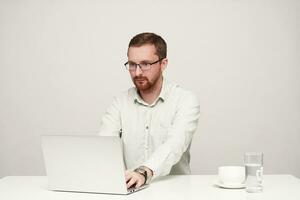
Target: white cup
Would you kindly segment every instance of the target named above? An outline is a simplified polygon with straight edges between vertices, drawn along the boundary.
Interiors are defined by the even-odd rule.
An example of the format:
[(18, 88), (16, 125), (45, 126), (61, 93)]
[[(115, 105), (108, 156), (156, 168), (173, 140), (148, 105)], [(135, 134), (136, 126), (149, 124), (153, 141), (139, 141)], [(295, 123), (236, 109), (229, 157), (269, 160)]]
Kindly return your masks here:
[(232, 185), (236, 185), (244, 183), (245, 179), (245, 167), (241, 166), (222, 166), (218, 168), (218, 174), (220, 182), (224, 184)]

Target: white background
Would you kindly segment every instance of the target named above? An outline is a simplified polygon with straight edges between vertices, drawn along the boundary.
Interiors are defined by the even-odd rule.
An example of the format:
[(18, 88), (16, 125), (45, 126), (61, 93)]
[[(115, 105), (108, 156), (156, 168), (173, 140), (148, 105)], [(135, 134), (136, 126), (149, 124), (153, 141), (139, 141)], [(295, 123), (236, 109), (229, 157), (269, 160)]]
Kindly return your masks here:
[(126, 54), (128, 42), (135, 34), (146, 31), (154, 32), (164, 37), (168, 44), (169, 67), (164, 73), (167, 79), (197, 93), (201, 103), (201, 115), (199, 125), (192, 144), (192, 169), (194, 174), (215, 174), (219, 165), (243, 165), (243, 153), (247, 151), (261, 151), (265, 153), (264, 166), (265, 173), (288, 173), (300, 177), (300, 100), (299, 22), (300, 2), (296, 0), (202, 1), (118, 1), (54, 0), (50, 1), (18, 0), (0, 0), (0, 176), (17, 175), (41, 175), (45, 173), (40, 144), (40, 134), (95, 134), (99, 129), (101, 117), (112, 98), (133, 85), (123, 65), (127, 58)]

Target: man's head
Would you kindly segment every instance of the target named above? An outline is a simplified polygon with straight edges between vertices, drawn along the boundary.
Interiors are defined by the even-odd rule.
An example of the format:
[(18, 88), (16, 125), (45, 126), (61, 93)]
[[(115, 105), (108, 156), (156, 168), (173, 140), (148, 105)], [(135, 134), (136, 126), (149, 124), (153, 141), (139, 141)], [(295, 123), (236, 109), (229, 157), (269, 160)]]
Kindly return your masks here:
[(166, 58), (167, 56), (167, 45), (163, 38), (161, 36), (157, 35), (154, 33), (149, 33), (145, 32), (147, 33), (141, 33), (137, 35), (132, 38), (129, 44), (128, 49), (128, 51), (130, 47), (139, 47), (145, 45), (154, 45), (154, 46), (156, 50), (155, 54), (160, 58), (158, 59)]
[(157, 85), (158, 81), (162, 79), (162, 71), (166, 68), (168, 60), (166, 59), (167, 53), (167, 46), (165, 41), (159, 36), (153, 33), (142, 33), (133, 37), (130, 42), (128, 48), (127, 57), (128, 55), (128, 63), (125, 64), (129, 70), (132, 79), (135, 85), (139, 91), (145, 91), (150, 90)]

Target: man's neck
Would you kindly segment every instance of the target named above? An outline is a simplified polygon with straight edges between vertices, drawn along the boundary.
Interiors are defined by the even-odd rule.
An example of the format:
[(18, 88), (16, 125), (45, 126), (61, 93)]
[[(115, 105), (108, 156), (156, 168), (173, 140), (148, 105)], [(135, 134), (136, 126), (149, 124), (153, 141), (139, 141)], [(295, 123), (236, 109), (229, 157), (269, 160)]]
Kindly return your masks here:
[(151, 105), (157, 98), (160, 94), (162, 88), (163, 80), (162, 75), (157, 81), (155, 85), (154, 85), (150, 88), (148, 90), (140, 91), (139, 92), (140, 95), (144, 101)]

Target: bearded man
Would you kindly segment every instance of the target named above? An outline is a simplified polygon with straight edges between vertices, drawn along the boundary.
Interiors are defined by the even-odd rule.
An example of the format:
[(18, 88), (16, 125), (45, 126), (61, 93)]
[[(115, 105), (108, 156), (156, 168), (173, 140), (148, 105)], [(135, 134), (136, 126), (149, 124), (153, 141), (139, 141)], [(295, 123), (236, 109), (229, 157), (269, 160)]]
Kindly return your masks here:
[(113, 99), (112, 103), (103, 116), (99, 135), (114, 136), (120, 136), (123, 143), (124, 160), (126, 167), (126, 180), (128, 189), (133, 186), (137, 188), (160, 176), (190, 174), (190, 148), (193, 135), (197, 127), (200, 111), (199, 102), (195, 94), (165, 80), (163, 73), (166, 68), (168, 63), (167, 54), (167, 45), (164, 39), (158, 35), (153, 33), (140, 33), (132, 38), (129, 44), (127, 52), (128, 61), (124, 64), (135, 86), (129, 89), (117, 98)]

